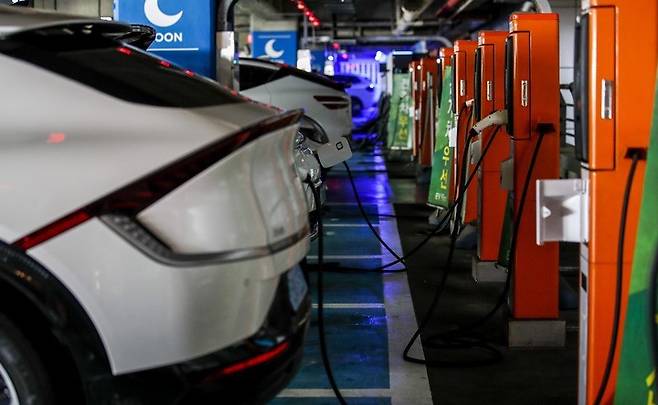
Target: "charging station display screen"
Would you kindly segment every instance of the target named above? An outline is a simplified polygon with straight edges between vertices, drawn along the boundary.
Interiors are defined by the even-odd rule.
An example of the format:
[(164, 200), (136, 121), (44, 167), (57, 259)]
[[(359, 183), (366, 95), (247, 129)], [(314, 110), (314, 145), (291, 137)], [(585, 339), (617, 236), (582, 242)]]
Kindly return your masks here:
[(482, 74), (481, 70), (482, 66), (482, 49), (478, 47), (475, 54), (475, 72), (474, 79), (475, 83), (474, 92), (474, 97), (475, 101), (474, 106), (474, 112), (475, 122), (481, 121), (481, 101), (482, 93), (481, 89), (482, 79)]
[(452, 110), (453, 114), (457, 114), (457, 78), (456, 53), (451, 56), (452, 75), (451, 73), (452, 81), (452, 87), (454, 95), (453, 94)]
[(514, 74), (513, 70), (514, 62), (514, 38), (511, 36), (506, 39), (505, 52), (506, 65), (505, 68), (505, 104), (508, 115), (507, 131), (510, 136), (514, 137), (514, 98), (513, 94), (514, 80)]
[(440, 106), (442, 94), (443, 86), (443, 78), (444, 80), (443, 71), (443, 63), (439, 59), (438, 64), (437, 82), (436, 87), (436, 106)]
[(576, 65), (574, 81), (575, 92), (573, 96), (574, 100), (575, 136), (575, 144), (576, 156), (580, 161), (589, 162), (589, 125), (587, 113), (589, 106), (588, 94), (589, 82), (588, 70), (589, 66), (589, 15), (586, 14), (581, 17), (581, 22), (576, 28), (575, 67)]

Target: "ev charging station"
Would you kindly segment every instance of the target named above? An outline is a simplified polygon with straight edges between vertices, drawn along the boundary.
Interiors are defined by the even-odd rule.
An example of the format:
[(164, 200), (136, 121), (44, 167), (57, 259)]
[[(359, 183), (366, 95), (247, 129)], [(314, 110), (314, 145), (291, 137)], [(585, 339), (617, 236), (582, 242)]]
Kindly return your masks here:
[[(455, 119), (454, 138), (455, 151), (454, 156), (453, 182), (455, 182), (467, 168), (462, 168), (462, 162), (469, 149), (470, 145), (466, 145), (467, 137), (472, 119), (472, 107), (471, 102), (474, 96), (475, 51), (477, 47), (477, 41), (457, 40), (454, 45), (452, 58), (454, 99), (453, 111), (456, 115)], [(476, 193), (470, 191), (478, 189), (476, 176), (466, 193), (462, 223), (466, 224), (476, 219), (477, 209)], [(456, 184), (455, 189), (459, 190), (460, 185)]]
[(534, 208), (536, 199), (536, 180), (541, 179), (559, 179), (559, 106), (559, 44), (558, 15), (553, 13), (513, 13), (509, 21), (510, 29), (506, 44), (506, 67), (505, 96), (508, 121), (507, 131), (512, 140), (511, 144), (513, 168), (511, 183), (512, 204), (516, 241), (508, 253), (511, 281), (510, 301), (512, 318), (509, 322), (509, 346), (564, 346), (566, 322), (559, 320), (559, 247), (557, 242), (548, 242), (540, 246), (536, 242), (536, 217)]
[[(622, 396), (615, 394), (615, 388), (628, 301), (631, 268), (636, 238), (645, 167), (644, 159), (649, 142), (658, 55), (658, 4), (653, 0), (629, 1), (621, 0), (592, 0), (582, 9), (579, 51), (580, 61), (577, 71), (579, 78), (577, 102), (581, 107), (576, 139), (576, 149), (582, 164), (582, 180), (586, 198), (581, 244), (581, 298), (579, 404), (612, 403), (612, 398), (619, 404), (625, 403)], [(628, 215), (622, 225), (621, 218), (625, 189), (633, 158), (635, 153), (640, 154), (633, 186), (629, 188)], [(623, 258), (619, 258), (618, 235), (623, 227), (626, 233)], [(614, 316), (618, 305), (619, 317)], [(641, 41), (641, 51), (636, 47)], [(616, 342), (612, 342), (612, 336), (616, 336)], [(609, 348), (615, 346), (614, 354)], [(626, 399), (638, 398), (632, 395)]]
[[(635, 403), (638, 398), (653, 398), (653, 379), (650, 371), (637, 375), (638, 361), (633, 358), (648, 336), (624, 336), (624, 326), (635, 324), (637, 330), (646, 323), (630, 313), (643, 313), (646, 305), (630, 301), (630, 281), (644, 179), (645, 165), (651, 127), (658, 55), (658, 6), (655, 1), (628, 2), (623, 0), (601, 1), (594, 0), (583, 4), (576, 50), (577, 57), (575, 98), (576, 110), (576, 154), (581, 163), (581, 179), (540, 182), (537, 210), (541, 217), (539, 221), (538, 241), (567, 241), (580, 243), (580, 295), (579, 404)], [(622, 358), (622, 342), (625, 347), (634, 346), (629, 357)], [(642, 50), (638, 51), (636, 45), (641, 37)], [(643, 403), (655, 403), (650, 399)]]
[[(510, 157), (510, 141), (503, 125), (495, 127), (487, 127), (480, 135), (479, 144), (481, 148), (491, 141), (491, 145), (482, 162), (478, 172), (479, 181), (478, 200), (478, 233), (477, 254), (473, 256), (472, 274), (475, 280), (481, 282), (505, 280), (505, 274), (497, 268), (496, 263), (498, 259), (507, 194), (500, 184), (501, 172), (501, 163)], [(476, 54), (474, 121), (478, 122), (492, 113), (505, 110), (504, 90), (505, 68), (505, 43), (508, 32), (498, 31), (484, 31), (479, 33)]]
[(438, 64), (435, 57), (427, 56), (419, 60), (420, 72), (420, 95), (419, 118), (419, 125), (420, 133), (417, 139), (419, 140), (419, 163), (421, 167), (430, 167), (432, 164), (432, 157), (434, 149), (435, 125), (435, 111), (437, 100), (437, 86), (439, 85), (438, 72)]
[(413, 140), (412, 155), (417, 161), (421, 169), (431, 167), (434, 143), (434, 110), (436, 102), (436, 87), (438, 71), (438, 65), (434, 57), (424, 56), (411, 62), (410, 67), (414, 119), (413, 123)]

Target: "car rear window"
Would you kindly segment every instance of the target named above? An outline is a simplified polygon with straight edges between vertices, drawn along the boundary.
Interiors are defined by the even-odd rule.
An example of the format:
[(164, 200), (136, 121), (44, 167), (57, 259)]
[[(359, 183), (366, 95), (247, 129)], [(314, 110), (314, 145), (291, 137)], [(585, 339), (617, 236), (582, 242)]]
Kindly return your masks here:
[(86, 85), (107, 94), (129, 102), (158, 106), (187, 108), (211, 106), (243, 101), (239, 97), (212, 81), (140, 50), (94, 32), (93, 27), (80, 25), (43, 29), (16, 34), (6, 39), (0, 41), (0, 53), (38, 66)]

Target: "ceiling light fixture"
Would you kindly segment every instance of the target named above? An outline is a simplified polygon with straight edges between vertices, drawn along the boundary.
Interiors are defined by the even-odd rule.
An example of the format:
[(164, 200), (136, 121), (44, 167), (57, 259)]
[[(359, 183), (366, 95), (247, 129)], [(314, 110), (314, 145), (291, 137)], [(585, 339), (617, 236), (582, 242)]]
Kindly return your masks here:
[[(306, 4), (303, 0), (290, 0), (296, 7), (299, 12), (310, 22), (313, 27), (317, 27), (320, 26), (320, 21), (310, 8)], [(345, 0), (341, 0), (342, 3)]]

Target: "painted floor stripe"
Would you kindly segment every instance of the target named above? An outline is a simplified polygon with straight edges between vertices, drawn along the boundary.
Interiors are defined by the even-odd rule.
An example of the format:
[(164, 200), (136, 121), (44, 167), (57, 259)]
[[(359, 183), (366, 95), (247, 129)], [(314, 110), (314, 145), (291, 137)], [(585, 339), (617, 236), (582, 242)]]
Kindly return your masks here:
[[(324, 303), (323, 306), (326, 309), (374, 309), (385, 308), (385, 305), (382, 303)], [(317, 309), (318, 305), (314, 303), (312, 307)]]
[[(329, 223), (323, 223), (324, 228), (331, 227), (369, 227), (368, 224), (355, 224)], [(373, 224), (372, 223), (373, 227), (378, 227), (381, 225), (379, 224)]]
[[(383, 257), (380, 255), (324, 255), (324, 261), (333, 260), (348, 260), (352, 259), (361, 260), (369, 260), (380, 259)], [(307, 258), (308, 259), (318, 260), (318, 255), (308, 255)]]
[[(358, 206), (358, 203), (354, 202), (328, 202), (324, 205), (331, 206)], [(365, 206), (375, 206), (380, 204), (381, 203), (373, 202), (363, 202), (362, 205)]]
[[(300, 398), (328, 398), (335, 397), (333, 391), (330, 389), (284, 389), (277, 397)], [(391, 396), (391, 389), (341, 389), (341, 392), (344, 397), (361, 397), (378, 398), (382, 397), (386, 398)]]

